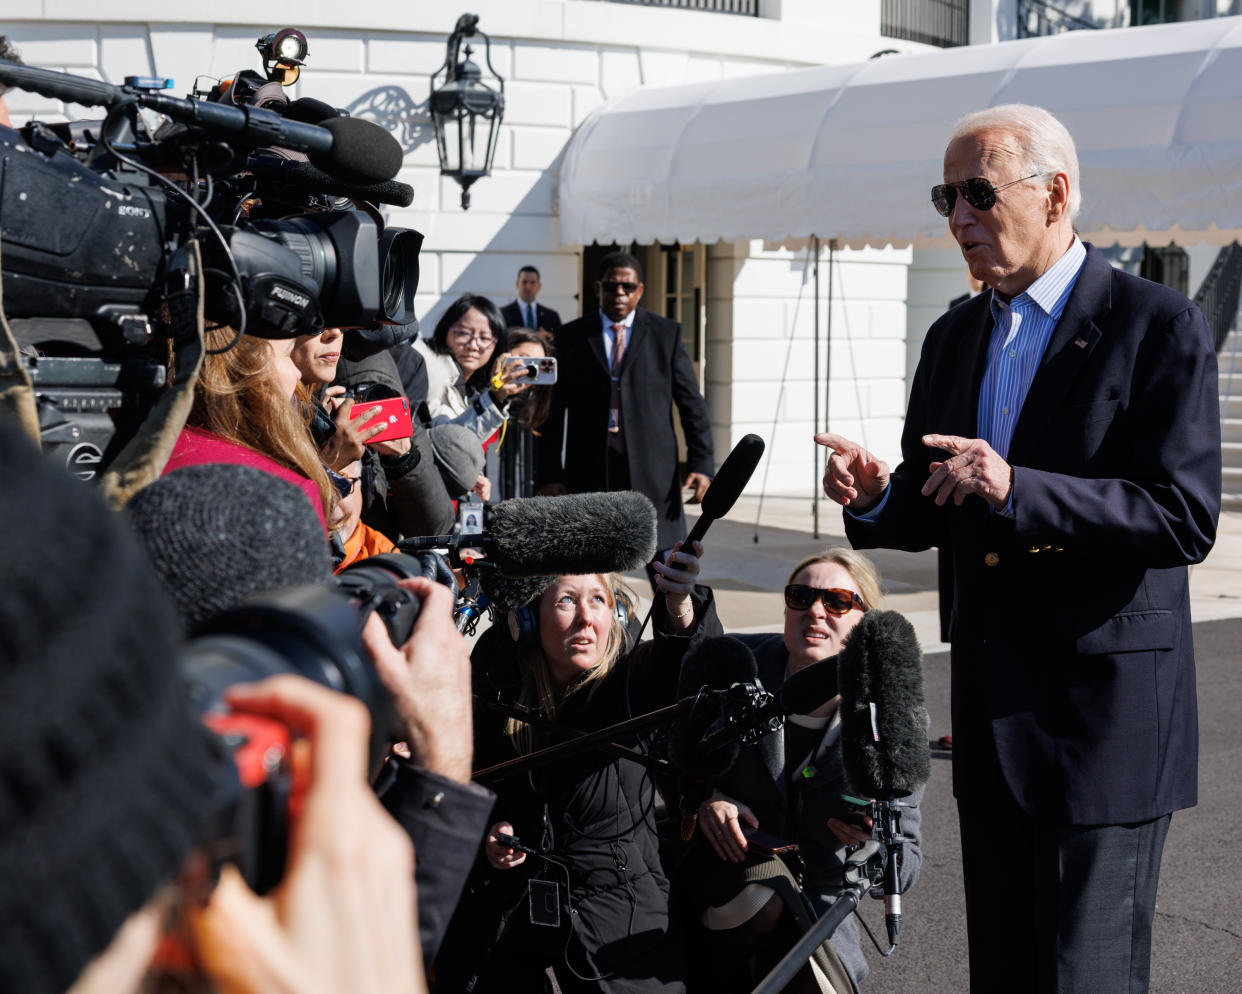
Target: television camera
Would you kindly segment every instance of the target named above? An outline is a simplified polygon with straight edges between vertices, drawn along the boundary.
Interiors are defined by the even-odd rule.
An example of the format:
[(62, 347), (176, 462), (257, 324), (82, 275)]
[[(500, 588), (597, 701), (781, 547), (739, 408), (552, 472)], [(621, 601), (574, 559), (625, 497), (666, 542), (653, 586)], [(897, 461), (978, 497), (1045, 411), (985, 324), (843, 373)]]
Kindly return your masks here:
[(265, 338), (288, 338), (330, 326), (359, 327), (413, 323), (422, 234), (386, 225), (377, 204), (409, 205), (414, 191), (393, 179), (402, 164), (402, 147), (387, 131), (308, 97), (290, 101), (283, 91), (297, 76), (306, 54), (305, 36), (291, 28), (258, 39), (267, 76), (247, 69), (183, 100), (165, 93), (172, 81), (131, 76), (121, 85), (0, 61), (0, 83), (107, 111), (103, 120), (0, 128), (0, 253), (4, 310), (34, 389), (43, 446), (80, 478), (92, 478), (111, 462), (138, 429), (168, 384), (170, 369), (194, 369), (203, 346), (193, 307), (173, 306), (180, 296), (202, 301), (206, 323)]

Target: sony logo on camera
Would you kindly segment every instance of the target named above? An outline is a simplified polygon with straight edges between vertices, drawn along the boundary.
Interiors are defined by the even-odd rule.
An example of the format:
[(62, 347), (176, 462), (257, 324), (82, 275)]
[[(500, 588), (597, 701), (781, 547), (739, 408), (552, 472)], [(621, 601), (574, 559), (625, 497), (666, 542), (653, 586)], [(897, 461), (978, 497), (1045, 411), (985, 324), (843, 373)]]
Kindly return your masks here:
[(299, 293), (276, 283), (269, 288), (269, 297), (286, 302), (299, 309), (304, 309), (310, 305), (311, 299), (309, 295)]
[(132, 217), (144, 219), (148, 219), (153, 216), (151, 210), (145, 207), (134, 205), (120, 204), (117, 209), (118, 216), (123, 217)]

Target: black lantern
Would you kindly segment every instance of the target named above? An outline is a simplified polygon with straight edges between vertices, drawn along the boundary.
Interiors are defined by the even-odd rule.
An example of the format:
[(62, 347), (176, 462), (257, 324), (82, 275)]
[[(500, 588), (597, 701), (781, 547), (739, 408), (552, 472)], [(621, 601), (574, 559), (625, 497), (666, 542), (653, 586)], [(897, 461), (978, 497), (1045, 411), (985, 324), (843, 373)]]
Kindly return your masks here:
[[(448, 42), (445, 62), (432, 74), (429, 106), (434, 128), (442, 175), (452, 176), (462, 188), (461, 207), (468, 210), (470, 199), (469, 189), (474, 180), (490, 174), (504, 108), (503, 82), (490, 63), (490, 42), (486, 35), (477, 29), (478, 15), (462, 14)], [(467, 44), (464, 58), (459, 57), (463, 40), (478, 34), (485, 42), (485, 61), (495, 85), (483, 82), (481, 68), (470, 60), (473, 49)], [(441, 85), (437, 88), (437, 79), (442, 73)]]

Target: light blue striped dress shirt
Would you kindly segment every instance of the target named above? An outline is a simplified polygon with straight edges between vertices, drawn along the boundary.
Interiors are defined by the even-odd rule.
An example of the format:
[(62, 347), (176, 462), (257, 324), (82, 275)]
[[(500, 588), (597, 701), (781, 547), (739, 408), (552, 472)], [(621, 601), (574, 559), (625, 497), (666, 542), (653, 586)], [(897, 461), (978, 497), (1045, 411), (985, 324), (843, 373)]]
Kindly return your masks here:
[[(1069, 249), (1025, 291), (1006, 303), (993, 294), (991, 304), (993, 326), (979, 398), (977, 420), (978, 437), (984, 439), (1002, 458), (1007, 459), (1009, 447), (1021, 408), (1057, 322), (1063, 311), (1086, 258), (1086, 249), (1076, 235)], [(868, 522), (879, 517), (891, 492), (887, 489), (880, 501), (868, 511), (856, 514), (846, 507), (847, 514)], [(998, 512), (1003, 516), (1013, 517), (1013, 495), (1011, 491), (1006, 507)]]
[(980, 389), (977, 419), (978, 436), (988, 442), (1001, 457), (1006, 459), (1018, 416), (1054, 329), (1064, 309), (1086, 257), (1085, 248), (1077, 236), (1062, 257), (1023, 292), (1006, 303), (993, 294), (990, 307), (994, 325), (988, 348), (985, 370)]

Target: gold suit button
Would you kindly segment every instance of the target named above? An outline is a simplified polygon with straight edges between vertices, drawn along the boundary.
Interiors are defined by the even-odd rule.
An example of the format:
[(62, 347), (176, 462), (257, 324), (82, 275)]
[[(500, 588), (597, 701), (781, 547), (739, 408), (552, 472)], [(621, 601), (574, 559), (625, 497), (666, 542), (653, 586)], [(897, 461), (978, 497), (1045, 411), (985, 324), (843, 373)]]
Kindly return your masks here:
[(994, 567), (999, 563), (1000, 559), (999, 555), (994, 552), (988, 552), (984, 557), (985, 566)]

